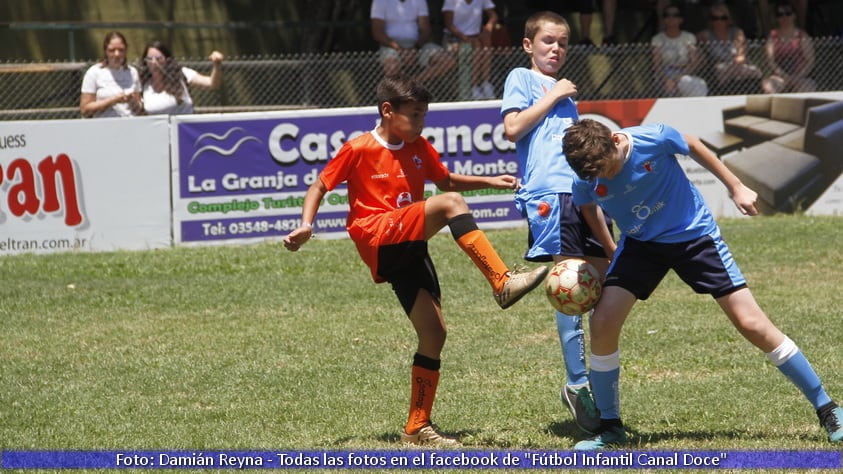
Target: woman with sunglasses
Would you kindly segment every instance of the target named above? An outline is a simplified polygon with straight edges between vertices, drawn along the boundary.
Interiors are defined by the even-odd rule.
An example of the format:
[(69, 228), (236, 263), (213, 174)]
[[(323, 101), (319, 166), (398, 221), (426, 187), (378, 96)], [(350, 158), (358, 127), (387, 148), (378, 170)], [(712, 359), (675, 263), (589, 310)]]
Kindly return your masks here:
[(663, 12), (665, 30), (652, 37), (651, 42), (655, 75), (661, 83), (661, 93), (667, 96), (707, 96), (709, 87), (703, 78), (694, 75), (700, 64), (700, 60), (696, 36), (692, 33), (681, 29), (684, 20), (681, 8), (676, 4), (670, 4)]
[[(761, 71), (755, 66), (747, 61), (746, 53), (747, 49), (746, 37), (742, 29), (732, 24), (729, 10), (725, 4), (720, 3), (712, 5), (709, 9), (709, 28), (697, 33), (697, 38), (708, 57), (709, 61), (715, 64), (715, 83), (719, 93), (757, 93), (761, 77)], [(752, 89), (745, 87), (750, 80), (752, 84)]]
[(223, 54), (218, 51), (213, 51), (208, 58), (212, 63), (212, 70), (210, 75), (204, 75), (191, 68), (181, 66), (171, 53), (170, 49), (163, 43), (159, 41), (154, 41), (146, 45), (140, 64), (140, 77), (143, 93), (143, 103), (146, 114), (163, 114), (176, 115), (193, 113), (193, 102), (188, 90), (188, 86), (210, 89), (217, 89), (222, 84), (222, 71), (221, 64), (224, 58)]
[(765, 46), (767, 61), (772, 74), (762, 81), (762, 88), (765, 93), (800, 92), (810, 92), (816, 90), (816, 83), (808, 76), (814, 64), (815, 59), (813, 43), (809, 35), (796, 25), (796, 13), (788, 1), (778, 1), (775, 11), (778, 27), (771, 30)]

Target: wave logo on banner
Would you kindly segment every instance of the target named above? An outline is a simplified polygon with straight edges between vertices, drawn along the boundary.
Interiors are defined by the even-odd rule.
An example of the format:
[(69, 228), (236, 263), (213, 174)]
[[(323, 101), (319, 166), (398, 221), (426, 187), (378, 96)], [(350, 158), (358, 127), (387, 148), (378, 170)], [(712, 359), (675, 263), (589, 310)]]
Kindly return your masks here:
[(198, 147), (203, 140), (210, 139), (214, 140), (218, 143), (226, 141), (230, 136), (236, 132), (245, 132), (245, 129), (241, 127), (232, 127), (224, 133), (220, 135), (208, 132), (202, 134), (196, 138), (193, 145), (196, 150), (191, 157), (189, 163), (190, 167), (199, 155), (207, 151), (212, 151), (222, 156), (227, 157), (232, 156), (245, 142), (254, 141), (261, 143), (261, 140), (254, 136), (247, 135), (241, 138), (228, 148), (224, 148), (215, 144), (209, 144)]

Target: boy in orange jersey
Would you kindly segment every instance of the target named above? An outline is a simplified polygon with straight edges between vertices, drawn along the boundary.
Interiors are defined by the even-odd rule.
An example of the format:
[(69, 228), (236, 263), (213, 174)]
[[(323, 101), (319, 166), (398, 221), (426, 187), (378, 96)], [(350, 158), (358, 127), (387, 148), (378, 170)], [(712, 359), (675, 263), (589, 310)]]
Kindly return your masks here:
[[(324, 195), (343, 182), (347, 182), (350, 207), (347, 222), (347, 230), (376, 283), (389, 282), (417, 333), (418, 345), (412, 368), (412, 385), (409, 417), (400, 438), (404, 444), (450, 446), (459, 444), (457, 440), (443, 435), (431, 422), (430, 415), (439, 378), (440, 356), (446, 337), (446, 329), (441, 308), (439, 283), (426, 242), (447, 225), (458, 244), (484, 275), (492, 288), (494, 297), (501, 308), (507, 308), (541, 283), (548, 270), (543, 266), (526, 273), (512, 274), (477, 225), (466, 202), (458, 192), (485, 188), (514, 189), (517, 181), (514, 176), (473, 176), (450, 173), (440, 161), (438, 153), (421, 134), (431, 94), (417, 82), (404, 76), (391, 76), (380, 81), (376, 93), (381, 120), (374, 130), (346, 142), (307, 191), (302, 208), (302, 226), (291, 232), (283, 241), (287, 250), (296, 251), (311, 237), (314, 218)], [(424, 199), (424, 182), (430, 179), (443, 193)]]

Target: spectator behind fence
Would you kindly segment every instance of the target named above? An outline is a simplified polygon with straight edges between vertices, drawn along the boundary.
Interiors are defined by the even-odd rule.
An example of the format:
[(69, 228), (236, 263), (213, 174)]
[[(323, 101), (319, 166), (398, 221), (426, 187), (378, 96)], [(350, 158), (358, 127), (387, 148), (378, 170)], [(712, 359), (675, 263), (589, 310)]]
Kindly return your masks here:
[(670, 5), (664, 10), (665, 30), (655, 35), (652, 39), (654, 67), (656, 77), (660, 79), (664, 94), (668, 96), (705, 96), (709, 92), (706, 82), (700, 77), (693, 75), (699, 64), (699, 56), (696, 44), (696, 35), (681, 29), (683, 18), (681, 10), (677, 5)]
[(772, 29), (765, 45), (767, 61), (772, 74), (763, 80), (762, 88), (765, 93), (796, 92), (810, 92), (816, 90), (816, 83), (808, 76), (814, 64), (815, 58), (813, 43), (809, 35), (803, 30), (796, 26), (796, 18), (794, 8), (787, 2), (778, 2), (776, 9), (776, 16), (779, 28)]
[[(703, 12), (706, 6), (721, 4), (729, 5), (733, 14), (734, 23), (743, 30), (747, 38), (758, 38), (763, 37), (763, 25), (759, 26), (759, 21), (756, 4), (756, 0), (680, 0), (690, 9), (685, 11), (686, 17), (693, 21), (685, 26), (693, 31), (704, 29)], [(655, 0), (659, 31), (663, 31), (665, 27), (663, 14), (665, 8), (678, 0)], [(759, 3), (766, 2), (766, 0), (759, 0)]]
[[(565, 1), (561, 2), (567, 4), (572, 2), (579, 17), (580, 31), (580, 38), (577, 44), (582, 45), (589, 46), (594, 44), (591, 38), (591, 27), (594, 10), (594, 0), (574, 0), (573, 2)], [(614, 23), (617, 6), (617, 0), (601, 0), (601, 7), (603, 30), (603, 34), (602, 45), (611, 45), (617, 43), (614, 33)]]
[[(800, 28), (807, 29), (808, 13), (808, 0), (789, 0), (782, 2), (774, 2), (774, 9), (778, 3), (782, 3), (786, 5), (790, 5), (793, 9), (796, 15), (796, 23)], [(768, 0), (758, 0), (758, 7), (759, 15), (762, 21), (765, 32), (768, 28), (770, 19), (769, 8), (769, 4)]]
[(426, 0), (373, 0), (370, 13), (372, 37), (380, 44), (380, 56), (386, 76), (394, 76), (402, 72), (403, 68), (417, 65), (423, 68), (421, 72), (413, 75), (417, 81), (424, 83), (447, 74), (455, 65), (455, 59), (439, 45), (432, 42), (428, 5)]
[(745, 89), (743, 85), (750, 81), (757, 90), (762, 71), (748, 61), (746, 56), (747, 46), (746, 38), (742, 28), (732, 25), (729, 9), (725, 4), (720, 3), (711, 5), (708, 11), (709, 28), (699, 32), (697, 38), (710, 63), (714, 64), (714, 79), (720, 92), (739, 92)]
[(128, 44), (124, 36), (119, 32), (113, 31), (106, 34), (103, 43), (104, 58), (98, 63), (90, 67), (86, 72), (83, 78), (80, 97), (80, 111), (83, 118), (98, 117), (129, 117), (142, 113), (142, 106), (140, 94), (141, 88), (138, 71), (135, 67), (127, 64), (126, 53)]
[(221, 64), (225, 56), (218, 51), (213, 51), (208, 58), (212, 63), (212, 70), (210, 76), (202, 74), (193, 69), (181, 66), (171, 53), (170, 49), (160, 41), (154, 41), (146, 45), (139, 67), (142, 87), (144, 109), (147, 114), (163, 114), (176, 115), (193, 113), (193, 102), (189, 92), (188, 86), (210, 89), (217, 89), (222, 84), (222, 71)]
[[(490, 0), (445, 0), (442, 9), (444, 21), (443, 44), (451, 52), (455, 54), (463, 44), (468, 44), (472, 49), (472, 62), (471, 85), (472, 99), (486, 99), (495, 98), (496, 94), (493, 86), (490, 82), (492, 34), (498, 21), (494, 3)], [(486, 21), (482, 21), (485, 13)]]

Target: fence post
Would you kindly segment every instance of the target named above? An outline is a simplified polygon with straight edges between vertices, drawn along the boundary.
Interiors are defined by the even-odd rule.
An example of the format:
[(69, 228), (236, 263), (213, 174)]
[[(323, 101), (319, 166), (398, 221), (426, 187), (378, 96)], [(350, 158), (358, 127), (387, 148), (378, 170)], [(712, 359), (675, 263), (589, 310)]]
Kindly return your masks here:
[(473, 53), (471, 43), (463, 42), (459, 44), (458, 53), (458, 66), (459, 88), (459, 98), (462, 100), (469, 100), (472, 98), (471, 91), (471, 85), (472, 63)]

